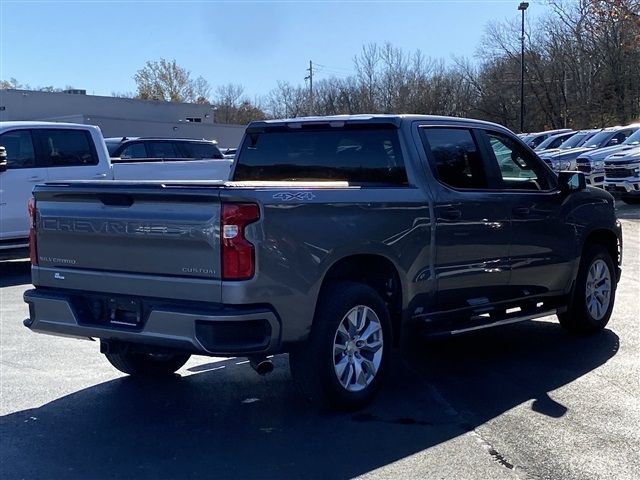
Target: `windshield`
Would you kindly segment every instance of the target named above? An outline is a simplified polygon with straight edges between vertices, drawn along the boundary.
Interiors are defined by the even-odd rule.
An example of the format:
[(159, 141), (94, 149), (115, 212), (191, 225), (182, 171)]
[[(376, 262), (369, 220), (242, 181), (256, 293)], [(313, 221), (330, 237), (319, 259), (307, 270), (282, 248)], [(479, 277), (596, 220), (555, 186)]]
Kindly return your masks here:
[(638, 130), (630, 136), (621, 144), (625, 145), (636, 145), (640, 144), (640, 130)]
[(595, 134), (592, 132), (579, 132), (572, 136), (567, 140), (560, 145), (558, 149), (567, 149), (576, 147), (580, 145)]
[(554, 143), (556, 147), (561, 144), (563, 139), (567, 139), (571, 137), (571, 134), (564, 133), (564, 134), (553, 135), (538, 145), (537, 150), (543, 150), (549, 148), (555, 148), (550, 144)]
[(595, 135), (582, 145), (585, 147), (590, 148), (597, 148), (605, 145), (609, 140), (614, 132), (610, 131), (601, 131)]
[(541, 133), (541, 134), (537, 134), (532, 136), (533, 137), (529, 139), (528, 138), (526, 143), (532, 148), (535, 148), (548, 138), (546, 133)]
[(551, 136), (541, 143), (536, 148), (536, 150), (542, 150), (546, 148), (552, 141), (556, 140), (556, 138), (555, 136)]

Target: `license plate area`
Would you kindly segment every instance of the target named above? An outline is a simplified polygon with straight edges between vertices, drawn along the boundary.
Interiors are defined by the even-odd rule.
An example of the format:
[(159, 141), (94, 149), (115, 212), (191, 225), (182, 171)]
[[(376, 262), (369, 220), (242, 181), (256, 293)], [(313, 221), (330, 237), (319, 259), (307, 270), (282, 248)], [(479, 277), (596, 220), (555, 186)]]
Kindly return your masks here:
[(138, 330), (143, 329), (148, 313), (142, 300), (134, 297), (117, 296), (91, 295), (73, 296), (72, 303), (80, 323), (90, 325), (108, 326)]
[(122, 298), (108, 298), (106, 301), (108, 320), (110, 324), (134, 327), (141, 327), (143, 323), (143, 315), (142, 304), (139, 300)]

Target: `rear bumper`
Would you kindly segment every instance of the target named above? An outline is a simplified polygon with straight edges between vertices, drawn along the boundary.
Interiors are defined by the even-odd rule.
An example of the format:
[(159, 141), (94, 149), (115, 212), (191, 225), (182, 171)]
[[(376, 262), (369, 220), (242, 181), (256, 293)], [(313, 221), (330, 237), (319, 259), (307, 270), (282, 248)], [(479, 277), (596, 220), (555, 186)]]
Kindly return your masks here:
[(28, 239), (19, 238), (19, 239), (0, 240), (0, 260), (8, 260), (25, 258), (29, 258)]
[(6, 260), (29, 259), (29, 251), (28, 247), (21, 247), (23, 248), (5, 249), (0, 249), (0, 261)]
[(143, 315), (139, 326), (111, 324), (109, 312), (105, 312), (99, 319), (88, 311), (91, 307), (85, 308), (77, 302), (79, 298), (95, 299), (100, 297), (59, 291), (35, 289), (24, 292), (24, 300), (29, 306), (30, 317), (23, 324), (34, 332), (87, 339), (92, 338), (153, 346), (204, 355), (244, 355), (278, 353), (280, 346), (281, 323), (275, 313), (266, 307), (247, 307), (237, 308), (219, 305), (193, 308), (193, 304), (166, 303), (159, 299), (133, 299), (140, 304)]

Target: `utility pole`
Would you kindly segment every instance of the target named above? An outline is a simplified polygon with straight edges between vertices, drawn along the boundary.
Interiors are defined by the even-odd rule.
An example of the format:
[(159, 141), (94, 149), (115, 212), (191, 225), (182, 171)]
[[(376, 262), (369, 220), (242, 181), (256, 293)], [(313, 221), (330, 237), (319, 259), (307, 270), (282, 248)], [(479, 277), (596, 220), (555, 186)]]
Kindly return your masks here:
[(307, 70), (309, 73), (309, 75), (305, 77), (305, 80), (309, 80), (310, 97), (309, 106), (309, 115), (313, 115), (314, 109), (314, 105), (313, 82), (313, 64), (311, 60), (309, 62), (309, 67)]
[(565, 128), (567, 127), (568, 115), (568, 103), (567, 82), (567, 76), (566, 71), (567, 70), (563, 69), (563, 86), (564, 108), (564, 118), (563, 127)]
[(521, 35), (521, 69), (520, 102), (520, 132), (524, 134), (524, 83), (525, 59), (524, 55), (525, 41), (525, 11), (529, 6), (529, 2), (521, 2), (517, 8), (522, 12)]

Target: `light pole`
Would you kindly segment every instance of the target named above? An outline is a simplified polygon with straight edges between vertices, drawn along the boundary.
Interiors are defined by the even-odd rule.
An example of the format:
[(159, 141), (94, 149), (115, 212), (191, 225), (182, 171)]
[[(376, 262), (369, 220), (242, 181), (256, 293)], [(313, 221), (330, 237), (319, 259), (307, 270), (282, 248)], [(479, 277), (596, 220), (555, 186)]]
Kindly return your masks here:
[(518, 10), (522, 12), (521, 35), (521, 68), (520, 91), (520, 132), (524, 134), (524, 66), (525, 58), (524, 60), (525, 30), (524, 32), (525, 24), (525, 11), (529, 6), (529, 2), (521, 2), (518, 7)]

